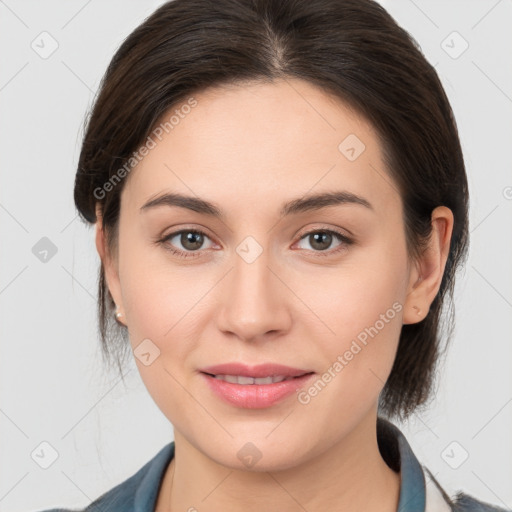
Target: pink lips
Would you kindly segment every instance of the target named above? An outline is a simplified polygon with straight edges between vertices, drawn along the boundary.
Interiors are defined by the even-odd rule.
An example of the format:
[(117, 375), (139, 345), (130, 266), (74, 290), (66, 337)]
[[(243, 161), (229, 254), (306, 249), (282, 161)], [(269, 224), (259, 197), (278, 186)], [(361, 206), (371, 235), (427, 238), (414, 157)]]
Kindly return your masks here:
[[(201, 369), (201, 374), (213, 392), (225, 401), (238, 407), (257, 409), (265, 408), (275, 404), (304, 386), (315, 374), (310, 370), (305, 370), (272, 363), (254, 366), (250, 366), (239, 363), (228, 363), (207, 367)], [(268, 384), (241, 384), (228, 382), (215, 378), (214, 375), (228, 375), (261, 378), (272, 376), (294, 377), (289, 380)]]

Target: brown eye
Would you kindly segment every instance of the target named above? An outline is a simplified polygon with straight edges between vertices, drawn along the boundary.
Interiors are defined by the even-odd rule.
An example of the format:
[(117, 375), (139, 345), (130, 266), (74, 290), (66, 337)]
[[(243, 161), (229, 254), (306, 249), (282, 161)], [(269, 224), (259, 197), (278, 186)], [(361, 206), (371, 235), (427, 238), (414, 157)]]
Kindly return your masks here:
[(188, 229), (171, 233), (164, 238), (161, 242), (173, 253), (183, 257), (200, 256), (200, 249), (204, 249), (205, 240), (210, 238), (204, 233), (197, 230)]
[(328, 249), (331, 244), (333, 240), (333, 235), (327, 232), (317, 232), (308, 235), (311, 246), (315, 249), (319, 250), (323, 250)]
[[(327, 256), (332, 255), (348, 248), (347, 247), (353, 243), (353, 240), (342, 234), (336, 231), (325, 229), (316, 229), (318, 230), (308, 232), (301, 236), (300, 242), (307, 240), (311, 248), (311, 252), (318, 253), (314, 256)], [(332, 244), (336, 238), (339, 242), (332, 250), (328, 250), (331, 248)]]
[(204, 239), (202, 233), (189, 231), (185, 231), (180, 233), (180, 242), (185, 249), (190, 250), (195, 250), (200, 249), (203, 243)]

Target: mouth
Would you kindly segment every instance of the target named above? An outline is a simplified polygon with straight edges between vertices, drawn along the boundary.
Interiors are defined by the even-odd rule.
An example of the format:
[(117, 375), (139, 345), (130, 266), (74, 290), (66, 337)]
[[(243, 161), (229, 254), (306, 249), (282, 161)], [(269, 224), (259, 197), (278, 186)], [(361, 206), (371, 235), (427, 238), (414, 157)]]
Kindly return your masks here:
[(249, 409), (260, 409), (267, 408), (282, 401), (306, 385), (315, 373), (314, 371), (288, 367), (283, 365), (267, 364), (256, 366), (250, 366), (238, 363), (229, 363), (201, 369), (200, 373), (215, 396), (234, 406)]
[(301, 375), (295, 376), (287, 376), (281, 375), (262, 377), (254, 377), (238, 375), (212, 374), (206, 372), (202, 372), (204, 374), (216, 379), (233, 384), (246, 385), (266, 385), (297, 379), (310, 374), (314, 372), (305, 373)]

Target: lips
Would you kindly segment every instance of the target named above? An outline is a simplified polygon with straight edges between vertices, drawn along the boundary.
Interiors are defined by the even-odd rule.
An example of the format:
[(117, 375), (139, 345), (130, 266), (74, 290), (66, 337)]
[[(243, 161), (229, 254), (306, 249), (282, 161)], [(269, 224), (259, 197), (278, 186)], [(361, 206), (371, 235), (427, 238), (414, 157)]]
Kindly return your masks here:
[(250, 366), (242, 363), (227, 363), (203, 368), (199, 371), (213, 376), (222, 375), (257, 378), (276, 377), (298, 377), (312, 372), (312, 370), (295, 368), (279, 364), (267, 363), (254, 366)]
[(253, 409), (263, 409), (271, 407), (289, 397), (311, 381), (315, 373), (309, 370), (302, 369), (271, 363), (254, 366), (250, 366), (240, 363), (228, 363), (212, 366), (201, 369), (200, 373), (204, 381), (213, 393), (224, 401), (235, 407)]
[(226, 375), (218, 374), (220, 375), (214, 375), (214, 378), (228, 382), (233, 384), (246, 385), (262, 385), (276, 383), (297, 378), (297, 377), (276, 376), (272, 376), (256, 378), (244, 376)]

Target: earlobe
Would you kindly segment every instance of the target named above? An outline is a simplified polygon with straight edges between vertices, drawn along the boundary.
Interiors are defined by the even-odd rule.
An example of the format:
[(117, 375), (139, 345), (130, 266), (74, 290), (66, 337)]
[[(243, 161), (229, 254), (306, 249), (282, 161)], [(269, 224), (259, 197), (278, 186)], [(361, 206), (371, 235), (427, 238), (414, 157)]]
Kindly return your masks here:
[(120, 284), (117, 266), (115, 260), (112, 256), (108, 247), (107, 248), (106, 236), (102, 224), (102, 216), (99, 204), (97, 204), (96, 209), (95, 240), (96, 247), (102, 263), (106, 283), (111, 296), (115, 304), (116, 310), (115, 308), (114, 316), (117, 322), (126, 325), (119, 320), (123, 317), (123, 303), (120, 288)]
[(428, 314), (430, 307), (438, 292), (441, 284), (447, 259), (448, 258), (454, 218), (450, 209), (441, 205), (432, 211), (432, 231), (428, 244), (421, 257), (416, 261), (410, 276), (410, 282), (404, 307), (403, 324), (413, 324), (423, 320)]
[(119, 310), (117, 306), (116, 307), (114, 313), (114, 318), (117, 323), (121, 325), (126, 326), (122, 320), (121, 320), (123, 316), (121, 312)]
[(421, 285), (423, 280), (420, 269), (417, 264), (415, 268), (411, 274), (410, 285), (404, 306), (403, 324), (412, 324), (417, 323), (424, 319), (428, 312), (428, 308), (425, 312), (425, 308), (423, 304), (423, 300), (424, 290), (422, 290)]

